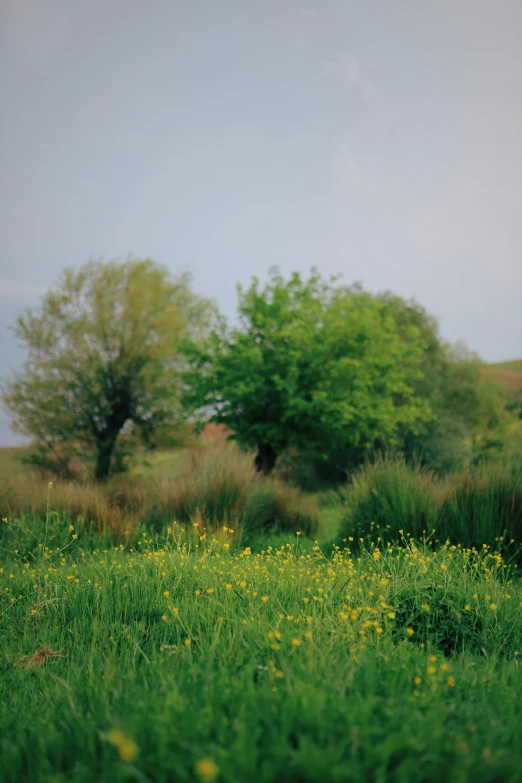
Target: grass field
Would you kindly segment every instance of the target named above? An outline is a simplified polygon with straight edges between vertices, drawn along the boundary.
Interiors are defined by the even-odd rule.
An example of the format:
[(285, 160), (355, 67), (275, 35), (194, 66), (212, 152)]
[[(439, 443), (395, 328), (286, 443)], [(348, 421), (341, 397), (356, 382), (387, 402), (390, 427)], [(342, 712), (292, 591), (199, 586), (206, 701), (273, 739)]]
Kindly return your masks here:
[(485, 366), (495, 369), (495, 368), (509, 370), (518, 372), (522, 374), (522, 359), (516, 359), (503, 362), (493, 363)]
[[(522, 532), (522, 485), (520, 463), (504, 462), (441, 479), (396, 460), (380, 460), (354, 477), (351, 487), (314, 496), (254, 475), (250, 458), (222, 443), (217, 450), (161, 452), (120, 481), (106, 486), (60, 482), (50, 487), (18, 464), (16, 451), (4, 455), (0, 500), (4, 521), (0, 523), (0, 783), (59, 783), (189, 781), (284, 783), (370, 782), (375, 783), (517, 783), (522, 780), (522, 669), (522, 584), (519, 567)], [(445, 535), (430, 532), (432, 523)]]
[(0, 780), (5, 781), (238, 781), (521, 781), (522, 680), (519, 665), (522, 636), (520, 583), (513, 583), (499, 556), (444, 546), (437, 554), (407, 541), (385, 552), (373, 547), (354, 558), (345, 552), (326, 559), (317, 546), (301, 548), (301, 536), (292, 543), (254, 555), (248, 550), (230, 552), (231, 535), (223, 530), (215, 538), (171, 541), (158, 548), (143, 539), (136, 550), (81, 551), (71, 531), (67, 550), (44, 550), (34, 560), (5, 556), (1, 577)]

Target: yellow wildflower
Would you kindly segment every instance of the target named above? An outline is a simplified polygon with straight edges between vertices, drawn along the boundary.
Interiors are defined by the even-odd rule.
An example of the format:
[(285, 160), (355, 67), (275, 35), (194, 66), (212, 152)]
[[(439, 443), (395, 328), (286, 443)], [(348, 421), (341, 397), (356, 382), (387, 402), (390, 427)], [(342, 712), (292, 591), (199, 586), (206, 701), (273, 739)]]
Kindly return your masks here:
[(210, 759), (203, 758), (197, 761), (195, 767), (196, 773), (201, 781), (204, 783), (209, 783), (215, 779), (219, 772), (219, 769), (216, 763)]
[(130, 739), (119, 729), (113, 729), (108, 733), (107, 738), (108, 742), (113, 745), (117, 749), (121, 759), (128, 763), (132, 762), (138, 753), (138, 747), (135, 742)]

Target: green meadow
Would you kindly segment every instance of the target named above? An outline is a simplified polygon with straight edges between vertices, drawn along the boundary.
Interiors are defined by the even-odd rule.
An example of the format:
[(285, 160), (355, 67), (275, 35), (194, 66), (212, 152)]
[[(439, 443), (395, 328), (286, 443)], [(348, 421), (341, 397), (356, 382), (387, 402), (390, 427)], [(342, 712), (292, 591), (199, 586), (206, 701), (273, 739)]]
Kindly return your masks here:
[[(471, 473), (447, 483), (394, 459), (366, 466), (344, 490), (314, 495), (286, 487), (280, 480), (260, 478), (252, 471), (250, 457), (229, 446), (196, 458), (187, 452), (140, 467), (117, 486), (71, 486), (12, 471), (3, 480), (0, 570), (0, 781), (53, 781), (309, 781), (522, 781), (520, 730), (522, 723), (522, 588), (516, 558), (521, 528), (521, 473), (514, 467)], [(449, 510), (461, 515), (464, 542), (437, 535), (436, 524), (449, 531)], [(161, 469), (168, 462), (177, 468), (167, 480)]]
[(64, 271), (58, 286), (44, 294), (39, 308), (19, 315), (14, 331), (26, 350), (26, 362), (1, 382), (0, 397), (14, 427), (32, 446), (0, 450), (0, 783), (445, 783), (522, 783), (522, 375), (519, 361), (488, 366), (463, 346), (444, 343), (436, 320), (415, 301), (323, 279), (317, 269), (284, 278), (276, 267), (238, 292), (237, 320), (227, 324), (214, 303), (193, 293), (188, 275), (172, 276), (167, 268), (148, 260), (96, 262)]

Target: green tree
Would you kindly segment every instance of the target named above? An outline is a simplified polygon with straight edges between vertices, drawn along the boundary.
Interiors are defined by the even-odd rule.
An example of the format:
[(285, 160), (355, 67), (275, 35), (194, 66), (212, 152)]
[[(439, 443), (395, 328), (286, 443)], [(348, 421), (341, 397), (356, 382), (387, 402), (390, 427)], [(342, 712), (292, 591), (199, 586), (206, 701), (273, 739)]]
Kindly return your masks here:
[(26, 365), (3, 384), (3, 402), (12, 416), (16, 430), (33, 438), (63, 463), (63, 455), (73, 445), (84, 456), (92, 453), (95, 463), (95, 478), (106, 479), (119, 455), (118, 440), (123, 432), (131, 430), (149, 444), (153, 443), (154, 433), (177, 425), (181, 418), (182, 377), (186, 369), (186, 347), (204, 336), (213, 313), (212, 304), (190, 292), (188, 276), (170, 277), (166, 269), (148, 260), (121, 262), (91, 262), (76, 270), (66, 268), (57, 288), (44, 295), (40, 309), (27, 311), (19, 317), (13, 330), (27, 350)]
[(322, 279), (315, 269), (307, 281), (295, 273), (287, 281), (273, 268), (264, 288), (255, 277), (247, 291), (238, 286), (239, 306), (239, 326), (214, 331), (209, 349), (200, 355), (197, 365), (190, 376), (191, 397), (195, 405), (217, 422), (227, 425), (240, 443), (257, 449), (256, 465), (259, 470), (269, 474), (283, 450), (293, 446), (324, 458), (332, 449), (348, 443), (357, 448), (363, 448), (378, 439), (392, 440), (400, 424), (413, 428), (432, 414), (426, 401), (414, 393), (413, 382), (418, 375), (423, 348), (418, 329), (414, 326), (405, 328), (402, 334), (385, 306), (359, 287), (343, 287)]
[(408, 460), (420, 462), (432, 468), (443, 471), (458, 468), (488, 450), (498, 450), (506, 424), (507, 415), (501, 389), (484, 377), (482, 362), (477, 355), (459, 343), (453, 345), (442, 340), (437, 320), (426, 312), (424, 308), (413, 300), (406, 301), (388, 291), (377, 298), (389, 308), (390, 315), (395, 319), (400, 331), (415, 326), (423, 337), (424, 349), (421, 364), (422, 372), (413, 384), (416, 393), (428, 400), (434, 415), (432, 419), (424, 422), (413, 431), (406, 424), (400, 427), (398, 445)]

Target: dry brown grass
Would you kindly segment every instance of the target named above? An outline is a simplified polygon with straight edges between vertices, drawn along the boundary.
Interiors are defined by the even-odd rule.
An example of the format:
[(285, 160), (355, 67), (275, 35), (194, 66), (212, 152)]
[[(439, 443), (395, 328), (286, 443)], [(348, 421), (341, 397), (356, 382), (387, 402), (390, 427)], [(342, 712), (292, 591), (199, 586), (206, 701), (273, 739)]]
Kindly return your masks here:
[(493, 380), (505, 388), (517, 390), (522, 390), (522, 371), (507, 369), (501, 367), (485, 366), (482, 371), (484, 376), (488, 379)]
[(203, 439), (200, 446), (188, 453), (179, 469), (171, 476), (139, 476), (127, 474), (102, 485), (92, 483), (57, 480), (49, 489), (48, 482), (28, 473), (0, 479), (0, 514), (11, 519), (24, 514), (45, 517), (48, 508), (75, 521), (81, 518), (91, 530), (121, 539), (127, 538), (143, 523), (158, 532), (175, 521), (184, 525), (196, 522), (200, 528), (226, 525), (237, 530), (263, 530), (274, 526), (288, 530), (297, 529), (305, 533), (314, 533), (318, 525), (318, 511), (316, 501), (306, 497), (297, 489), (289, 487), (279, 481), (262, 477), (254, 471), (252, 455), (241, 451), (234, 443), (220, 437)]
[(83, 484), (64, 480), (53, 482), (50, 488), (48, 482), (34, 475), (13, 475), (0, 482), (0, 508), (2, 517), (15, 518), (23, 514), (44, 517), (49, 509), (53, 512), (64, 513), (74, 521), (82, 519), (100, 533), (109, 532), (116, 535), (132, 532), (140, 522), (139, 503), (133, 507), (128, 503), (119, 502), (119, 495), (115, 487), (105, 486), (87, 483)]
[(17, 665), (24, 668), (30, 668), (36, 666), (41, 666), (45, 664), (49, 658), (60, 658), (64, 657), (61, 651), (55, 651), (47, 646), (42, 646), (36, 650), (31, 656), (25, 656), (17, 662)]
[(203, 429), (200, 437), (204, 444), (212, 444), (225, 446), (229, 440), (232, 431), (222, 424), (208, 423)]

